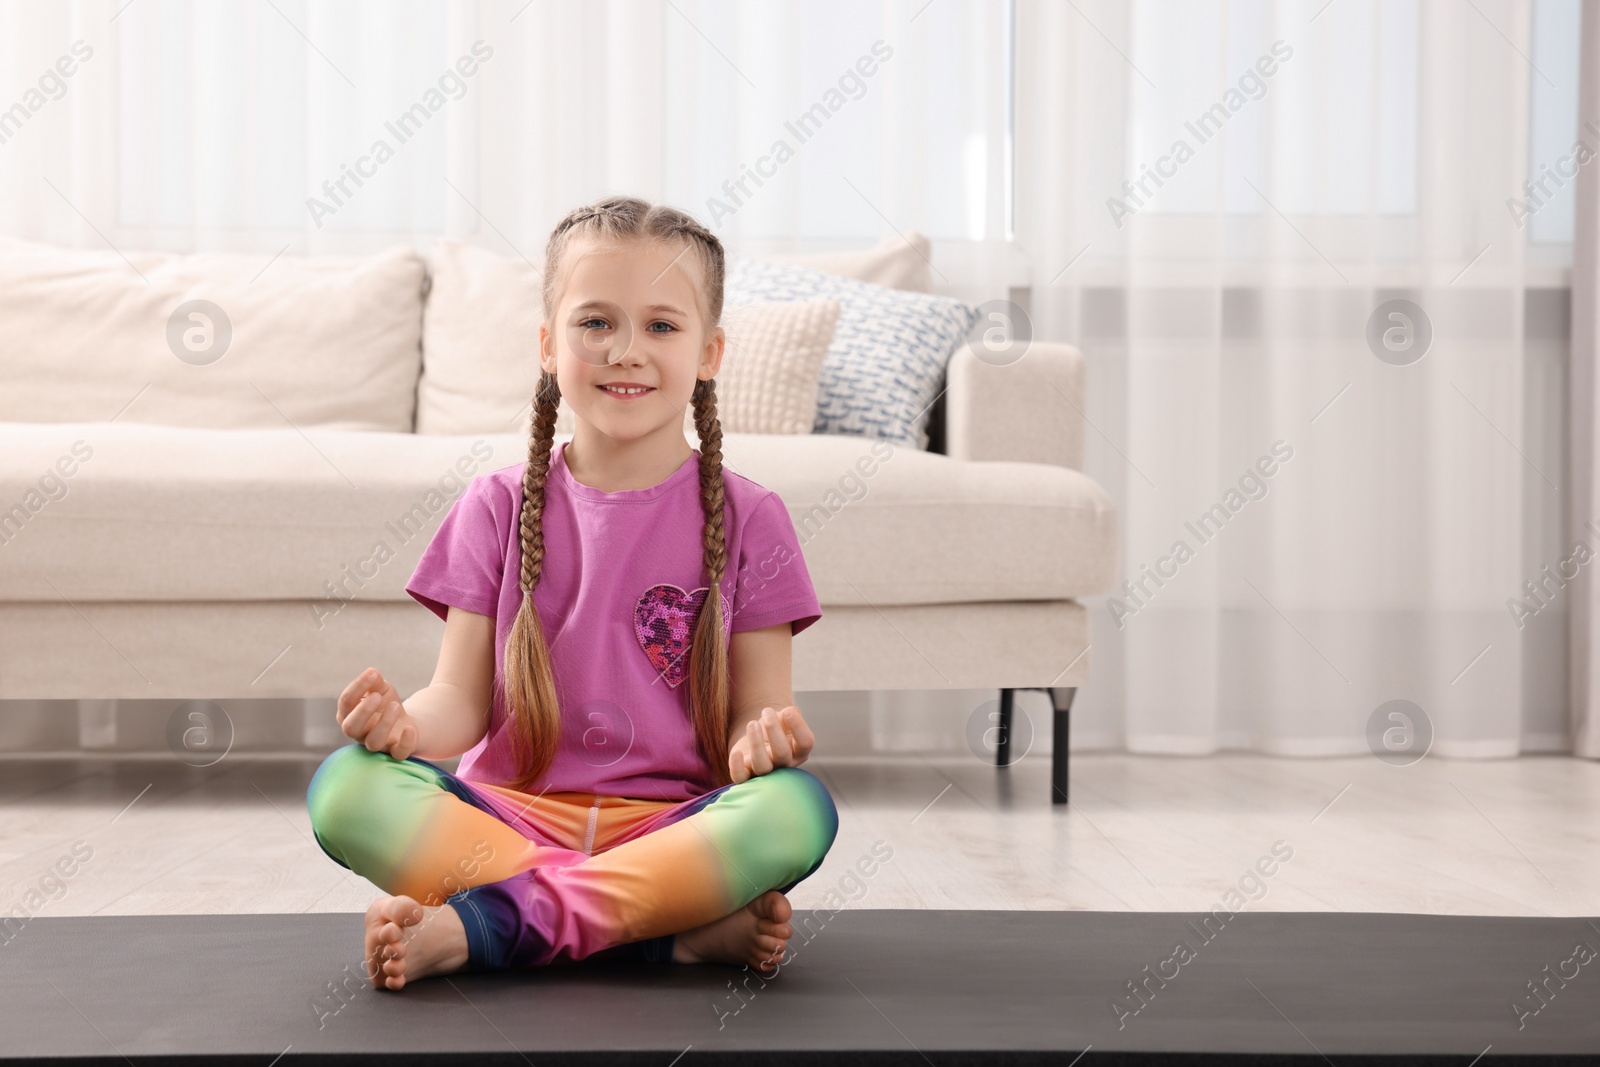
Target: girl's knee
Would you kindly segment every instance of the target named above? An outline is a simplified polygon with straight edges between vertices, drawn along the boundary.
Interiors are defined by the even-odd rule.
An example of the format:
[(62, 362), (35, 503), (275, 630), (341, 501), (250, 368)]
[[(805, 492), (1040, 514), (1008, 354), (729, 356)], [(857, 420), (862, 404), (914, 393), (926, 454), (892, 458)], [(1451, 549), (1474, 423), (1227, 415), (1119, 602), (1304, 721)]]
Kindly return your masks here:
[(307, 791), (308, 801), (315, 796), (324, 794), (348, 777), (349, 773), (357, 767), (362, 760), (363, 755), (373, 755), (360, 744), (349, 743), (336, 748), (323, 759), (311, 778)]
[(360, 744), (352, 743), (337, 748), (325, 758), (314, 773), (307, 788), (307, 806), (314, 831), (325, 833), (353, 809), (372, 803), (377, 792), (375, 779), (399, 762), (386, 753), (373, 752)]
[(799, 767), (780, 767), (750, 780), (760, 784), (755, 791), (760, 798), (757, 818), (763, 829), (795, 850), (794, 861), (813, 871), (831, 846), (837, 834), (838, 824), (837, 809), (827, 788), (817, 776)]
[(348, 781), (360, 758), (354, 752), (366, 752), (363, 746), (348, 744), (335, 749), (324, 758), (311, 778), (307, 788), (306, 801), (314, 832), (325, 822), (334, 798), (345, 790)]
[(835, 804), (825, 784), (815, 775), (801, 767), (776, 768), (793, 784), (793, 791), (803, 806), (808, 806), (812, 815), (818, 823), (831, 826), (836, 832), (838, 818)]

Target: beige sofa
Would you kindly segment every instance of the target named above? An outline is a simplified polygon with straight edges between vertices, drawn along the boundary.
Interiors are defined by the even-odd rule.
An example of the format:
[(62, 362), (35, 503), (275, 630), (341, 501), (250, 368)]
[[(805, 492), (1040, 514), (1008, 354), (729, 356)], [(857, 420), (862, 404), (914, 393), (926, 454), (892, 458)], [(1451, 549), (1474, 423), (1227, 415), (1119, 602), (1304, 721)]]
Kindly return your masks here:
[[(425, 259), (407, 248), (368, 258), (267, 263), (267, 257), (180, 257), (45, 249), (0, 243), (0, 698), (224, 698), (335, 695), (363, 665), (379, 664), (404, 692), (429, 682), (443, 627), (403, 591), (424, 546), (464, 484), (476, 475), (525, 461), (524, 433), (422, 434), (411, 432), (427, 371)], [(727, 434), (723, 451), (729, 467), (777, 491), (789, 506), (825, 616), (795, 642), (796, 691), (1049, 687), (1061, 712), (1091, 668), (1089, 620), (1077, 598), (1110, 590), (1119, 565), (1116, 513), (1105, 491), (1082, 472), (1084, 368), (1073, 347), (1035, 342), (1013, 363), (957, 351), (931, 425), (934, 452), (843, 436)], [(231, 309), (233, 359), (174, 358), (173, 309), (199, 293)], [(815, 264), (893, 283), (895, 250), (884, 248)], [(1058, 801), (1065, 798), (1065, 738), (1058, 734)]]

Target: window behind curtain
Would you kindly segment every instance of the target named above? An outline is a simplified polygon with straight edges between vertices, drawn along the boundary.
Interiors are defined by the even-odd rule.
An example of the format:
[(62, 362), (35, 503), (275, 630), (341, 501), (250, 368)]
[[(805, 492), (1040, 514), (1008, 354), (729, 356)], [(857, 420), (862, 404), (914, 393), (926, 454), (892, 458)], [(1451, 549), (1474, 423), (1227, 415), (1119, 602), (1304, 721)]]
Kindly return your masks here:
[[(1176, 138), (1198, 141), (1187, 125), (1230, 88), (1279, 40), (1294, 51), (1255, 99), (1250, 98), (1225, 122), (1226, 137), (1201, 146), (1178, 179), (1165, 184), (1141, 211), (1157, 214), (1211, 213), (1220, 205), (1229, 214), (1260, 214), (1271, 210), (1244, 179), (1274, 171), (1274, 206), (1288, 214), (1408, 216), (1417, 210), (1418, 0), (1338, 0), (1337, 17), (1329, 17), (1323, 2), (1292, 6), (1260, 0), (1224, 0), (1194, 4), (1135, 0), (1129, 10), (1131, 114), (1126, 170), (1131, 178), (1171, 149)], [(1576, 137), (1579, 0), (1533, 0), (1529, 72), (1529, 174), (1570, 155)], [(1537, 243), (1571, 244), (1573, 221), (1572, 182), (1568, 181), (1528, 219), (1529, 235)], [(1490, 24), (1484, 14), (1483, 33), (1508, 33), (1512, 27)], [(1590, 134), (1586, 142), (1600, 151), (1600, 139)]]
[[(544, 40), (528, 36), (535, 19), (521, 0), (463, 5), (439, 0), (323, 4), (297, 0), (213, 4), (174, 0), (140, 0), (115, 26), (118, 69), (118, 202), (122, 225), (155, 229), (304, 229), (312, 220), (311, 198), (337, 209), (317, 219), (330, 230), (398, 233), (446, 229), (454, 185), (473, 200), (476, 173), (507, 164), (487, 119), (520, 129), (555, 129), (549, 113), (580, 105), (643, 49), (659, 49), (660, 86), (645, 86), (629, 114), (585, 135), (583, 146), (551, 143), (550, 152), (603, 154), (610, 138), (631, 136), (617, 123), (638, 121), (641, 136), (661, 142), (660, 198), (706, 216), (709, 200), (785, 137), (796, 152), (738, 214), (741, 237), (876, 239), (890, 222), (947, 241), (1005, 241), (1011, 229), (1010, 1), (836, 0), (790, 4), (695, 0), (558, 5), (560, 30)], [(480, 38), (496, 51), (482, 69), (509, 76), (508, 65), (554, 64), (567, 77), (555, 95), (506, 92), (489, 102), (490, 79), (475, 77), (403, 143), (389, 130)], [(881, 38), (895, 53), (802, 144), (787, 126), (829, 94)], [(341, 205), (332, 198), (347, 167), (376, 171)], [(380, 139), (395, 151), (392, 160), (360, 164)], [(592, 160), (607, 188), (631, 184)]]

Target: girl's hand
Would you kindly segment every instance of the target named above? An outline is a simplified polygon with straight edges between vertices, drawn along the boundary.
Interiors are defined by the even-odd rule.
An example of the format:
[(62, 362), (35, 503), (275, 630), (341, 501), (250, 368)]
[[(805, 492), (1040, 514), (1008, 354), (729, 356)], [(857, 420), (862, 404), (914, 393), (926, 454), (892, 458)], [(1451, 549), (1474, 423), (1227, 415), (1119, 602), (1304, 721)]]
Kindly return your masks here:
[(418, 733), (415, 721), (404, 707), (394, 687), (375, 669), (369, 668), (356, 678), (340, 695), (335, 712), (343, 734), (374, 752), (386, 752), (397, 760), (407, 759), (417, 747)]
[(770, 706), (763, 709), (760, 718), (747, 723), (744, 734), (730, 746), (729, 759), (730, 776), (734, 784), (771, 772), (775, 767), (800, 765), (809, 755), (814, 746), (814, 735), (805, 722), (799, 708), (791, 705), (780, 710)]

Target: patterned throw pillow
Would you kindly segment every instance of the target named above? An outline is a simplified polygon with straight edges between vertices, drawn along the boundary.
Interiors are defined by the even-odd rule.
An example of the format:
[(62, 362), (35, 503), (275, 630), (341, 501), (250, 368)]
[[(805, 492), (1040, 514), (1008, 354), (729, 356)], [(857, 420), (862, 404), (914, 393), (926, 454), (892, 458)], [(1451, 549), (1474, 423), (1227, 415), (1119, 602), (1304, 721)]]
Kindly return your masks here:
[[(815, 420), (820, 375), (841, 309), (838, 300), (820, 300), (738, 305), (725, 303), (723, 319), (726, 341), (722, 364), (715, 378), (719, 422), (724, 433), (810, 434)], [(564, 434), (574, 432), (574, 415), (565, 398), (559, 406), (555, 433)], [(691, 405), (685, 412), (684, 433), (691, 442), (698, 441)]]
[(926, 450), (928, 411), (938, 394), (948, 361), (977, 321), (979, 309), (955, 299), (876, 286), (801, 266), (729, 255), (726, 298), (727, 303), (836, 299), (840, 306), (837, 325), (823, 365), (813, 432), (878, 437)]

